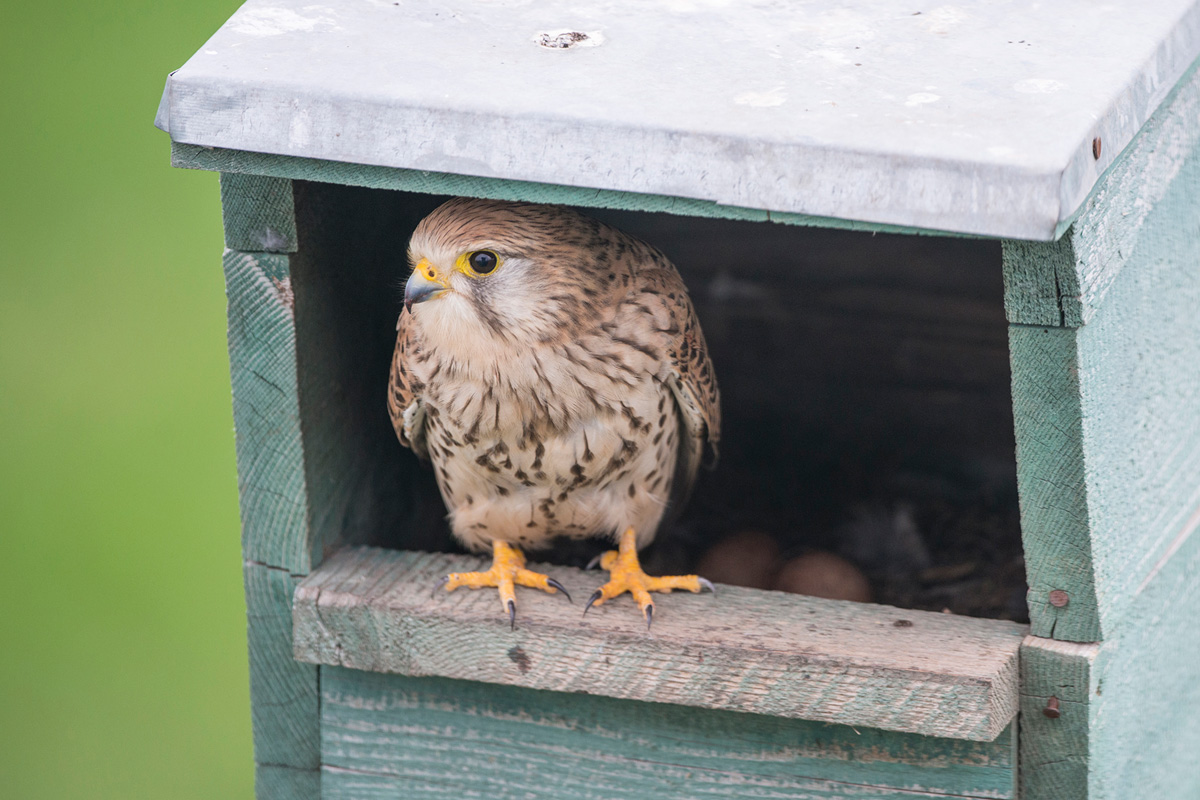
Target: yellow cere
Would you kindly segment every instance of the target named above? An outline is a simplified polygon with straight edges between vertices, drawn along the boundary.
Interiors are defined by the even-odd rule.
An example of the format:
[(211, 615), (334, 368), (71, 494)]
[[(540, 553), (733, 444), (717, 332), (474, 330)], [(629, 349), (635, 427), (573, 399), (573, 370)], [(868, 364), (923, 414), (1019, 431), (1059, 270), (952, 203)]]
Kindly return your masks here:
[(435, 283), (448, 288), (449, 284), (448, 280), (443, 277), (432, 263), (423, 257), (415, 266), (415, 271), (428, 281)]

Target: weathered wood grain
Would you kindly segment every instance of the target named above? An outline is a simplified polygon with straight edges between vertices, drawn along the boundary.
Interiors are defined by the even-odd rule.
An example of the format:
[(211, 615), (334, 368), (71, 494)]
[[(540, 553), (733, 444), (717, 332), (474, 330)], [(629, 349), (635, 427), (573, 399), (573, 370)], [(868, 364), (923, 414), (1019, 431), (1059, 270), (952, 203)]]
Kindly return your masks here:
[[(1123, 267), (1106, 288), (1105, 301), (1082, 328), (1011, 326), (1010, 337), (1019, 480), (1033, 634), (1082, 642), (1111, 638), (1132, 599), (1170, 547), (1196, 520), (1200, 499), (1200, 295), (1200, 147), (1192, 151), (1154, 207), (1135, 219), (1141, 230), (1130, 252), (1122, 253)], [(1066, 590), (1070, 602), (1062, 608), (1048, 604), (1050, 590)]]
[(1006, 316), (1011, 323), (1017, 324), (1047, 326), (1067, 326), (1067, 310), (1077, 303), (1077, 298), (1063, 295), (1063, 284), (1074, 281), (1075, 258), (1071, 233), (1053, 242), (1004, 241), (1002, 248), (1002, 261), (1005, 290), (1004, 301)]
[(1103, 636), (1109, 638), (1133, 598), (1175, 541), (1195, 528), (1200, 507), (1200, 268), (1200, 148), (1193, 151), (1166, 193), (1144, 219), (1141, 234), (1120, 273), (1107, 290), (1105, 303), (1078, 333), (1079, 375), (1089, 516)]
[(293, 195), (293, 181), (253, 174), (223, 173), (221, 177), (222, 206), (225, 244), (227, 248), (249, 252), (295, 252), (298, 246)]
[[(584, 618), (560, 596), (521, 592), (517, 631), (511, 631), (493, 592), (430, 592), (440, 575), (479, 567), (478, 558), (354, 548), (339, 552), (297, 588), (294, 607), (294, 653), (302, 661), (413, 675), (430, 675), (867, 726), (945, 737), (991, 741), (1007, 726), (1016, 710), (1016, 656), (1024, 625), (725, 587), (716, 596), (676, 594), (659, 601), (653, 631), (648, 633), (636, 610), (620, 600), (593, 610)], [(596, 575), (569, 568), (547, 568), (576, 597), (587, 597), (597, 584)]]
[[(1012, 389), (1023, 539), (1026, 553), (1026, 575), (1032, 632), (1037, 636), (1075, 641), (1097, 641), (1101, 634), (1095, 582), (1085, 469), (1076, 330), (1061, 328), (1037, 328), (1013, 325), (1010, 329), (1010, 350), (1012, 366)], [(1070, 602), (1062, 608), (1050, 604), (1051, 591), (1066, 591)]]
[[(1100, 646), (1096, 644), (1082, 644), (1029, 636), (1021, 647), (1021, 696), (1019, 781), (1023, 800), (1083, 800), (1089, 797), (1089, 738), (1092, 708), (1089, 704), (1097, 686), (1094, 666)], [(1047, 716), (1045, 710), (1050, 705), (1058, 716)]]
[(255, 788), (256, 800), (315, 800), (321, 797), (321, 774), (319, 770), (304, 770), (281, 766), (257, 764), (255, 774)]
[(1192, 526), (1143, 587), (1136, 593), (1117, 636), (1104, 644), (1093, 666), (1089, 740), (1091, 797), (1104, 800), (1120, 798), (1150, 798), (1166, 800), (1189, 800), (1200, 797), (1200, 712), (1200, 536)]
[[(286, 254), (227, 250), (224, 258), (228, 303), (230, 359), (242, 527), (257, 797), (303, 800), (319, 797), (319, 718), (318, 669), (291, 659), (291, 600), (295, 585), (314, 563), (305, 481), (299, 407), (290, 259)], [(227, 241), (258, 249), (294, 248), (296, 239), (291, 210), (291, 182), (235, 175), (221, 182)], [(268, 228), (284, 240), (263, 240)]]
[(481, 797), (562, 800), (709, 798), (849, 798), (1014, 797), (1015, 725), (989, 743), (934, 738), (796, 720), (482, 684), (472, 682), (375, 674), (322, 666), (323, 798), (436, 798)]
[(1107, 171), (1057, 242), (1005, 242), (1006, 309), (1011, 323), (1078, 327), (1089, 322), (1096, 314), (1108, 292), (1144, 237), (1154, 238), (1147, 225), (1147, 217), (1161, 204), (1200, 143), (1200, 67), (1193, 66), (1111, 167)]
[(313, 565), (313, 548), (309, 538), (297, 386), (295, 340), (288, 255), (245, 253), (229, 250), (224, 259), (228, 301), (229, 344), (244, 559), (304, 575)]
[[(1194, 755), (1200, 751), (1200, 682), (1196, 679), (1200, 657), (1200, 580), (1200, 538), (1194, 525), (1177, 540), (1145, 584), (1135, 591), (1127, 615), (1113, 636), (1102, 644), (1079, 644), (1028, 637), (1021, 648), (1020, 783), (1024, 800), (1054, 800), (1140, 798), (1183, 800), (1200, 796), (1200, 773)], [(1043, 713), (1051, 696), (1058, 699), (1059, 717), (1048, 717)]]
[(250, 679), (255, 755), (257, 763), (313, 771), (319, 767), (317, 668), (310, 664), (299, 663), (291, 657), (291, 599), (299, 579), (286, 571), (249, 562), (243, 567), (247, 603)]

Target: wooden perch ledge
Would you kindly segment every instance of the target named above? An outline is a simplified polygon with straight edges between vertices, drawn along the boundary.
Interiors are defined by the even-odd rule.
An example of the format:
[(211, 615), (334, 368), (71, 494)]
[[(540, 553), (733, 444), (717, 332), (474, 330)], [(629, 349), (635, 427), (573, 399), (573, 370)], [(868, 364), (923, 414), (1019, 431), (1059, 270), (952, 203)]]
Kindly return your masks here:
[(431, 591), (441, 575), (480, 568), (476, 557), (349, 547), (330, 558), (296, 588), (293, 610), (293, 654), (300, 661), (416, 676), (427, 675), (821, 721), (959, 739), (991, 741), (1011, 722), (1017, 709), (1017, 658), (1026, 625), (722, 586), (715, 595), (680, 593), (656, 596), (657, 609), (651, 633), (627, 596), (581, 615), (583, 602), (602, 581), (603, 573), (545, 565), (535, 566), (561, 582), (576, 600), (518, 589), (517, 629), (512, 631), (494, 590)]

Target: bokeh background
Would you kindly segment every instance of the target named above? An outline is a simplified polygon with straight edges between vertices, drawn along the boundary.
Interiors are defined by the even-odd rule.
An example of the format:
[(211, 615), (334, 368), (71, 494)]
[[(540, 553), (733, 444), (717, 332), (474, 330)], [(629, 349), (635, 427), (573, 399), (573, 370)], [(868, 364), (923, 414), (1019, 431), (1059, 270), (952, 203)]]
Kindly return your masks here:
[(5, 4), (0, 40), (0, 521), (0, 796), (8, 798), (250, 798), (253, 779), (233, 436), (226, 348), (218, 177), (169, 168), (169, 138), (151, 126), (166, 74), (184, 63), (238, 6), (236, 0), (130, 2)]

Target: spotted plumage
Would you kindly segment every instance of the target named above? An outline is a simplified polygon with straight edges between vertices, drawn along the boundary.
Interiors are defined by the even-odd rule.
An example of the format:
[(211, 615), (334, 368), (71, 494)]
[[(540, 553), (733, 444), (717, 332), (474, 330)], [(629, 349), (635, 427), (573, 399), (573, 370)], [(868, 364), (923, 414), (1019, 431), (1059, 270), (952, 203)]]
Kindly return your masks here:
[[(482, 550), (499, 541), (535, 550), (557, 536), (614, 538), (628, 528), (636, 529), (638, 547), (651, 541), (665, 514), (685, 502), (707, 447), (715, 451), (720, 431), (719, 393), (698, 320), (678, 271), (660, 251), (603, 223), (560, 207), (456, 198), (423, 219), (411, 238), (409, 256), (415, 270), (406, 295), (408, 307), (400, 316), (388, 398), (390, 414), (401, 442), (432, 462), (455, 536), (471, 549)], [(493, 270), (480, 275), (472, 264)]]

